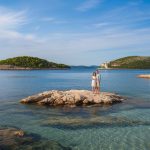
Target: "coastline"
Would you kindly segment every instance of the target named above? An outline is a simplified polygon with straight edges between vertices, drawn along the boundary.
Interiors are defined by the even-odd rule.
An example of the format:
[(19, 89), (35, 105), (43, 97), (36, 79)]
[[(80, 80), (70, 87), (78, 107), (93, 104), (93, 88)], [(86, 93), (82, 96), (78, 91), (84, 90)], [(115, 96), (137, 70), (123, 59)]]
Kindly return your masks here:
[(67, 68), (30, 68), (28, 67), (24, 68), (26, 67), (21, 67), (10, 65), (0, 65), (0, 70), (18, 70), (16, 71), (23, 70), (64, 70), (71, 69), (69, 67)]
[(18, 68), (12, 69), (14, 68), (10, 69), (1, 69), (0, 67), (0, 70), (5, 71), (5, 70), (8, 71), (22, 71), (27, 70), (25, 71), (36, 70), (68, 70), (71, 68)]

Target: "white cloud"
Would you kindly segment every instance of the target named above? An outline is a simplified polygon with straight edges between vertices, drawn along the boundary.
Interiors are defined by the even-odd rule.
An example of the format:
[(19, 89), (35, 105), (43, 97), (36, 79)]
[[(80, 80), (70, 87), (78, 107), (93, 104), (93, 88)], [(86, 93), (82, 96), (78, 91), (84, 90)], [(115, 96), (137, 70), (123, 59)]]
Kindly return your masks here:
[[(128, 51), (136, 52), (136, 48), (140, 48), (140, 52), (137, 52), (142, 54), (142, 50), (147, 49), (149, 46), (150, 32), (150, 28), (142, 30), (127, 30), (123, 31), (119, 29), (114, 29), (116, 30), (111, 29), (103, 31), (98, 33), (94, 32), (88, 33), (61, 33), (53, 34), (51, 33), (44, 36), (44, 37), (31, 34), (23, 34), (16, 32), (0, 32), (0, 52), (5, 51), (6, 57), (11, 57), (19, 55), (29, 55), (33, 56), (42, 57), (50, 60), (69, 64), (93, 64), (100, 63), (100, 58), (96, 60), (92, 63), (92, 59), (96, 58), (95, 53), (105, 51), (107, 56), (113, 49), (114, 54), (116, 50), (123, 54), (125, 51), (130, 52)], [(78, 58), (82, 58), (87, 57), (92, 58), (88, 60), (82, 60), (78, 62), (74, 61)]]
[[(93, 33), (95, 32), (83, 35), (85, 34), (80, 34), (76, 36), (72, 35), (72, 36), (70, 35), (66, 41), (66, 45), (65, 49), (68, 50), (79, 52), (91, 50), (91, 51), (97, 49), (95, 50), (99, 49), (99, 51), (103, 50), (104, 49), (121, 48), (120, 49), (127, 46), (137, 46), (145, 44), (149, 44), (149, 39), (150, 37), (149, 32), (150, 34), (150, 30), (149, 28), (146, 30), (134, 30), (118, 31), (120, 30), (114, 31), (110, 29), (109, 28), (109, 32), (106, 30), (100, 33)], [(69, 39), (69, 37), (73, 37)]]
[(35, 46), (39, 41), (36, 37), (36, 36), (30, 33), (22, 33), (18, 30), (30, 21), (27, 18), (27, 16), (26, 11), (19, 11), (8, 9), (4, 7), (0, 7), (0, 52), (4, 54), (7, 50), (9, 55), (10, 54), (15, 54), (15, 51), (19, 50), (24, 49), (23, 47), (30, 48)]
[[(129, 52), (129, 56), (133, 52), (139, 54), (143, 54), (143, 51), (149, 51), (147, 50), (150, 46), (149, 42), (150, 36), (150, 28), (143, 26), (139, 28), (130, 28), (130, 25), (139, 25), (135, 23), (139, 22), (137, 21), (143, 22), (141, 21), (149, 20), (148, 11), (146, 13), (137, 11), (134, 10), (131, 15), (130, 10), (135, 9), (132, 7), (125, 7), (108, 11), (103, 13), (105, 14), (100, 14), (96, 21), (91, 20), (91, 28), (85, 31), (77, 30), (71, 33), (69, 29), (66, 31), (58, 33), (55, 29), (52, 33), (47, 33), (42, 36), (41, 33), (42, 29), (42, 25), (40, 24), (35, 25), (34, 32), (36, 31), (36, 35), (32, 33), (24, 32), (19, 31), (18, 28), (23, 26), (28, 20), (24, 11), (14, 11), (6, 9), (0, 10), (0, 17), (0, 53), (4, 54), (0, 56), (4, 58), (20, 55), (28, 55), (41, 57), (46, 58), (50, 60), (70, 64), (98, 64), (104, 60), (103, 56), (99, 56), (100, 52), (104, 52), (105, 58), (110, 54), (115, 53), (116, 58), (120, 54), (124, 54)], [(59, 22), (60, 21), (54, 18), (44, 17), (42, 21), (53, 23)], [(86, 10), (94, 7), (94, 5), (91, 7), (86, 7), (85, 6)], [(1, 18), (6, 18), (2, 20)], [(39, 28), (41, 30), (38, 32)], [(90, 22), (88, 19), (88, 23)], [(74, 31), (74, 29), (71, 30)]]
[(82, 11), (86, 11), (95, 7), (100, 3), (103, 1), (101, 0), (87, 0), (83, 3), (78, 7), (77, 6), (77, 10)]
[(0, 27), (1, 31), (3, 29), (13, 29), (18, 28), (18, 27), (27, 23), (26, 20), (27, 22), (26, 18), (25, 11), (18, 11), (18, 12), (10, 10), (11, 9), (7, 9), (3, 7), (0, 7)]
[(99, 20), (98, 24), (100, 22), (104, 22), (105, 20), (105, 23), (114, 24), (112, 25), (117, 24), (121, 25), (125, 24), (129, 26), (133, 24), (133, 23), (137, 23), (143, 21), (150, 20), (150, 13), (149, 8), (145, 7), (143, 12), (143, 9), (139, 9), (139, 5), (134, 5), (134, 6), (129, 3), (130, 4), (121, 7), (117, 7), (108, 11), (104, 12), (103, 14), (99, 15), (100, 17), (99, 16)]

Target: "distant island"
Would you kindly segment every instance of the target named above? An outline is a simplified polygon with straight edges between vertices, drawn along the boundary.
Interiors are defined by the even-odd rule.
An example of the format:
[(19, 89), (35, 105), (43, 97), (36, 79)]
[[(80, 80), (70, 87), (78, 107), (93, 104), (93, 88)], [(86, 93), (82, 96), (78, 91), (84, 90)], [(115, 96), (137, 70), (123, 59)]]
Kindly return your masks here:
[(100, 68), (111, 69), (150, 69), (150, 56), (128, 56), (130, 57), (125, 57), (112, 61), (104, 63), (100, 65)]
[(47, 61), (47, 60), (36, 57), (24, 56), (18, 56), (20, 57), (9, 58), (4, 60), (0, 60), (0, 70), (30, 70), (47, 69), (68, 69), (71, 67), (69, 66), (64, 64), (60, 64), (52, 62)]

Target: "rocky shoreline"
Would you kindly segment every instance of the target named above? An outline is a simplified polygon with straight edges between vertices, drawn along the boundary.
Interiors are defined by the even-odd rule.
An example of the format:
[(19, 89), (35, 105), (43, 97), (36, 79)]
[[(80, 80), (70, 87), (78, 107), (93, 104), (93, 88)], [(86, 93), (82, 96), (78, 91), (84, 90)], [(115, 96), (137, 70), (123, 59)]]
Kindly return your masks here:
[(0, 70), (66, 70), (70, 68), (30, 68), (28, 67), (24, 68), (26, 67), (21, 67), (10, 65), (0, 65)]
[(141, 74), (143, 75), (139, 75), (136, 77), (141, 78), (145, 78), (150, 79), (150, 74)]
[(94, 94), (90, 91), (86, 90), (72, 90), (66, 91), (50, 90), (52, 91), (48, 91), (41, 93), (40, 93), (36, 95), (30, 96), (21, 100), (20, 102), (24, 104), (36, 104), (40, 105), (57, 106), (84, 106), (98, 104), (110, 104), (119, 103), (123, 101), (124, 99), (123, 97), (114, 93), (104, 92), (99, 93), (101, 94)]

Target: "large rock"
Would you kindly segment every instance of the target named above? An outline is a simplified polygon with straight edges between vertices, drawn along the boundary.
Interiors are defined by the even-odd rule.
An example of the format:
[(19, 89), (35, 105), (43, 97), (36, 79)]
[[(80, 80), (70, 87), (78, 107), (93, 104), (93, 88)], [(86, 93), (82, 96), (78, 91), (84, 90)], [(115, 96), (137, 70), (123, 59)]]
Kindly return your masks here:
[(94, 94), (90, 91), (86, 90), (77, 90), (63, 91), (53, 90), (51, 91), (47, 91), (36, 95), (30, 96), (21, 100), (20, 102), (26, 104), (31, 103), (35, 103), (41, 105), (57, 106), (60, 105), (77, 106), (85, 105), (100, 104), (111, 104), (121, 102), (123, 101), (123, 97), (120, 96), (116, 94), (107, 92), (102, 92), (99, 94)]

